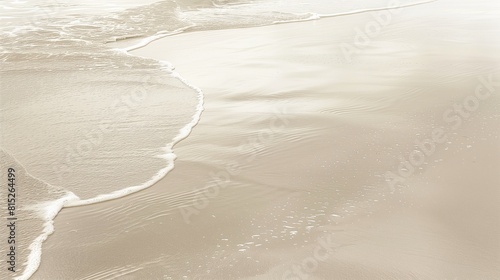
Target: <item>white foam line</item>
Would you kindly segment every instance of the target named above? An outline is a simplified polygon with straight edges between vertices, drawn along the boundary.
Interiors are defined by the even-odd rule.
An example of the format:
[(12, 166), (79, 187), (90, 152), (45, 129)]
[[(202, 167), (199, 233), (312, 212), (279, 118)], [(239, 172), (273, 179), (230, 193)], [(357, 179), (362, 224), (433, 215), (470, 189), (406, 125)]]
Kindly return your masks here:
[(358, 14), (377, 11), (387, 10), (391, 10), (403, 8), (420, 5), (440, 1), (438, 0), (431, 0), (429, 1), (413, 3), (399, 6), (390, 7), (386, 7), (366, 9), (361, 9), (342, 13), (328, 14), (309, 13), (303, 14), (297, 14), (300, 15), (311, 15), (310, 17), (303, 19), (288, 20), (278, 21), (274, 21), (273, 24), (281, 24), (297, 22), (301, 22), (322, 19), (320, 18), (325, 18), (341, 16), (349, 15)]
[(348, 15), (364, 13), (369, 12), (387, 10), (391, 10), (403, 8), (420, 5), (426, 4), (438, 1), (439, 0), (429, 0), (431, 1), (427, 1), (414, 3), (403, 5), (391, 7), (386, 7), (367, 9), (362, 9), (343, 13), (333, 14), (317, 14), (321, 17), (332, 17)]
[(272, 22), (272, 24), (281, 24), (297, 22), (302, 22), (306, 21), (317, 20), (321, 18), (319, 14), (315, 13), (307, 13), (301, 15), (310, 15), (308, 18), (300, 19), (289, 20), (277, 21)]
[(42, 245), (45, 240), (54, 232), (54, 227), (53, 225), (54, 219), (67, 202), (70, 201), (79, 199), (76, 195), (72, 193), (68, 193), (67, 195), (54, 201), (45, 202), (40, 204), (29, 207), (28, 210), (32, 210), (38, 213), (42, 213), (42, 217), (45, 221), (43, 231), (29, 246), (30, 252), (27, 259), (25, 263), (26, 267), (21, 275), (15, 278), (17, 280), (26, 280), (30, 278), (37, 270), (39, 266), (41, 261), (42, 249)]
[[(173, 146), (190, 135), (192, 130), (198, 123), (204, 108), (204, 95), (201, 89), (190, 83), (178, 73), (172, 70), (172, 64), (166, 61), (160, 61), (169, 71), (169, 73), (190, 88), (196, 91), (198, 95), (198, 103), (196, 107), (196, 112), (189, 123), (179, 130), (179, 133), (174, 137), (173, 141), (164, 147), (166, 153), (162, 156), (167, 162), (167, 166), (157, 172), (157, 174), (143, 184), (126, 188), (107, 194), (100, 195), (93, 198), (83, 200), (78, 198), (73, 192), (57, 200), (36, 205), (30, 208), (37, 209), (45, 214), (43, 217), (45, 221), (43, 232), (29, 245), (30, 253), (26, 262), (27, 265), (22, 274), (15, 279), (18, 280), (27, 280), (36, 272), (40, 265), (42, 252), (42, 244), (54, 231), (53, 221), (62, 208), (93, 204), (123, 197), (128, 195), (150, 187), (166, 176), (166, 174), (174, 168), (174, 163), (176, 156), (173, 152)], [(180, 33), (183, 30), (177, 30), (167, 34), (158, 34), (145, 39), (139, 44), (123, 49), (116, 49), (125, 52), (130, 55), (129, 51), (142, 47), (158, 39)], [(44, 181), (32, 176), (34, 178), (45, 183)], [(32, 175), (26, 171), (27, 175)]]
[(138, 43), (134, 45), (124, 48), (117, 49), (125, 52), (128, 52), (144, 47), (148, 45), (152, 42), (165, 37), (175, 35), (184, 32), (185, 30), (190, 28), (194, 26), (195, 25), (191, 25), (191, 26), (184, 27), (170, 32), (159, 32), (152, 36), (148, 37), (145, 38)]
[[(149, 188), (167, 175), (174, 167), (174, 162), (177, 156), (173, 153), (173, 146), (190, 135), (192, 130), (198, 123), (201, 117), (201, 115), (204, 109), (203, 105), (204, 103), (204, 95), (201, 89), (190, 83), (177, 72), (173, 70), (172, 64), (167, 61), (160, 61), (165, 67), (171, 71), (170, 75), (179, 80), (187, 86), (197, 92), (198, 103), (196, 107), (196, 111), (189, 123), (179, 130), (179, 133), (173, 138), (172, 142), (167, 144), (164, 148), (165, 152), (161, 157), (167, 160), (167, 166), (159, 171), (148, 181), (140, 185), (128, 187), (111, 193), (99, 195), (93, 198), (88, 199), (67, 201), (63, 207), (72, 207), (92, 204), (106, 201), (120, 198), (139, 191)], [(149, 40), (147, 41), (151, 42), (158, 39), (157, 36), (152, 36), (157, 39)]]
[[(45, 221), (42, 233), (32, 242), (28, 248), (30, 252), (25, 263), (26, 267), (20, 276), (14, 278), (17, 280), (27, 280), (36, 272), (41, 262), (42, 249), (42, 244), (54, 231), (53, 220), (68, 201), (80, 199), (73, 193), (68, 190), (66, 195), (56, 200), (49, 201), (26, 207), (23, 209), (33, 211), (39, 215)], [(22, 169), (26, 175), (51, 187), (55, 187), (36, 177), (29, 173), (23, 165), (12, 155), (8, 153), (2, 148), (0, 147), (3, 153), (8, 154)]]

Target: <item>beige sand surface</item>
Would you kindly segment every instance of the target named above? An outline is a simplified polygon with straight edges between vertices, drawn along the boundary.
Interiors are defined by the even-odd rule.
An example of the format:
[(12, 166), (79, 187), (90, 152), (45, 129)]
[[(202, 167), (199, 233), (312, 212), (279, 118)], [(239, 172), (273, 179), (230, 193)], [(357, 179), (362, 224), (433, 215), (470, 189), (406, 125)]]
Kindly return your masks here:
[[(500, 279), (500, 83), (500, 16), (500, 4), (484, 1), (444, 1), (399, 10), (366, 44), (355, 44), (356, 29), (363, 30), (375, 21), (371, 13), (266, 27), (190, 33), (161, 39), (133, 54), (171, 61), (183, 77), (205, 91), (205, 109), (200, 122), (189, 137), (174, 148), (178, 156), (175, 169), (152, 188), (115, 201), (63, 210), (55, 221), (56, 231), (44, 245), (41, 267), (32, 279), (142, 279)], [(416, 142), (434, 138), (421, 165)], [(409, 175), (396, 186), (385, 181), (388, 174)], [(454, 104), (465, 104), (465, 112), (454, 112)], [(347, 58), (341, 47), (355, 52)], [(405, 167), (398, 169), (406, 161), (416, 162)], [(480, 82), (492, 78), (493, 83)]]

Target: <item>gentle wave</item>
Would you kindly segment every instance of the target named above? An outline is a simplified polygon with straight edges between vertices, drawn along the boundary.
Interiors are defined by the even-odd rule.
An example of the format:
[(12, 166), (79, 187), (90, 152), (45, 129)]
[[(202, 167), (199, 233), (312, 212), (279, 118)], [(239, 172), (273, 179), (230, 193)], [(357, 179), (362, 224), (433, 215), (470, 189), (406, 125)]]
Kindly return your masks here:
[[(174, 163), (176, 156), (173, 151), (173, 146), (188, 136), (199, 121), (204, 108), (203, 107), (204, 98), (202, 90), (189, 82), (176, 72), (174, 72), (174, 76), (181, 81), (187, 86), (194, 90), (198, 93), (198, 103), (196, 107), (196, 113), (194, 114), (191, 122), (184, 126), (174, 138), (172, 142), (167, 144), (164, 148), (165, 153), (163, 157), (168, 163), (166, 167), (160, 170), (149, 180), (140, 185), (128, 187), (108, 194), (104, 194), (88, 199), (67, 201), (64, 205), (64, 207), (69, 207), (85, 205), (96, 203), (119, 198), (139, 191), (148, 188), (166, 176), (166, 174), (174, 168)], [(169, 68), (170, 66), (169, 62), (164, 62)]]
[[(0, 148), (0, 165), (4, 168), (9, 168), (14, 167), (16, 176), (16, 183), (22, 183), (17, 186), (16, 193), (17, 197), (22, 197), (22, 205), (17, 207), (16, 213), (17, 219), (23, 222), (25, 229), (24, 234), (18, 238), (17, 252), (18, 256), (25, 257), (25, 262), (18, 261), (24, 269), (22, 270), (22, 274), (16, 273), (16, 279), (22, 280), (28, 279), (35, 273), (39, 266), (41, 260), (42, 250), (42, 244), (54, 231), (53, 220), (64, 206), (67, 202), (79, 199), (75, 194), (54, 186), (45, 183), (27, 172), (23, 165), (11, 155)], [(31, 230), (35, 229), (37, 231), (32, 235), (28, 234), (27, 227)], [(34, 188), (25, 188), (26, 184)], [(0, 250), (4, 255), (3, 246)], [(2, 188), (2, 192), (6, 189)]]
[[(297, 13), (281, 11), (264, 11), (256, 6), (264, 1), (254, 5), (240, 1), (231, 2), (225, 1), (201, 1), (189, 2), (162, 1), (153, 4), (131, 8), (121, 12), (113, 12), (109, 15), (89, 15), (78, 19), (62, 16), (37, 19), (36, 25), (32, 22), (10, 28), (6, 25), (0, 29), (2, 42), (0, 60), (4, 62), (1, 70), (5, 73), (22, 73), (35, 70), (42, 70), (68, 72), (67, 60), (76, 61), (77, 69), (71, 69), (76, 72), (85, 70), (106, 69), (116, 71), (126, 69), (159, 70), (181, 82), (185, 86), (196, 93), (197, 103), (190, 121), (182, 127), (171, 141), (161, 148), (162, 154), (156, 156), (165, 162), (162, 167), (146, 180), (132, 186), (124, 185), (117, 190), (83, 198), (71, 191), (66, 191), (66, 195), (50, 201), (33, 205), (27, 208), (43, 217), (44, 225), (40, 233), (29, 246), (30, 252), (22, 275), (17, 279), (28, 279), (38, 268), (41, 257), (41, 247), (44, 240), (54, 231), (53, 220), (59, 211), (64, 207), (80, 206), (119, 198), (152, 186), (173, 169), (176, 156), (173, 151), (173, 146), (188, 136), (195, 125), (199, 122), (203, 109), (203, 93), (201, 89), (191, 84), (178, 73), (174, 71), (172, 65), (164, 61), (153, 61), (132, 56), (127, 52), (144, 46), (156, 40), (184, 32), (258, 26), (320, 19), (324, 17), (341, 16), (383, 10), (388, 8), (357, 9), (353, 11), (323, 14), (316, 11)], [(140, 39), (139, 43), (119, 49), (110, 50), (106, 43), (120, 41), (126, 41), (131, 39)], [(427, 1), (402, 5), (396, 8), (402, 8), (434, 1)], [(39, 180), (40, 184), (52, 186), (51, 180)], [(69, 12), (55, 11), (49, 15), (63, 15)], [(9, 17), (3, 17), (0, 21), (15, 22)], [(37, 153), (36, 146), (26, 154)], [(19, 15), (27, 15), (29, 11), (19, 11)], [(39, 167), (32, 163), (27, 169)], [(90, 63), (86, 60), (95, 60), (99, 61)], [(113, 83), (125, 82), (117, 79)], [(15, 155), (17, 151), (8, 151)]]

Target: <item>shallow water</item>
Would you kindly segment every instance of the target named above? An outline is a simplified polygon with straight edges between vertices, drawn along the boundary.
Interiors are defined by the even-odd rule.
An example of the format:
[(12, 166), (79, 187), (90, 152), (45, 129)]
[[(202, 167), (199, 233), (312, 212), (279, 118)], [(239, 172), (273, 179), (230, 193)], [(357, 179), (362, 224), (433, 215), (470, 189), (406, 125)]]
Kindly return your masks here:
[[(3, 131), (0, 145), (6, 154), (2, 166), (15, 166), (22, 172), (20, 186), (26, 186), (19, 218), (34, 224), (29, 233), (23, 233), (19, 264), (25, 262), (17, 274), (26, 278), (34, 272), (40, 260), (40, 241), (52, 232), (51, 222), (61, 207), (93, 203), (119, 197), (151, 186), (174, 167), (172, 145), (186, 136), (199, 119), (203, 95), (196, 84), (219, 84), (222, 108), (247, 112), (241, 119), (226, 119), (229, 115), (212, 115), (208, 122), (214, 124), (213, 130), (204, 130), (209, 135), (218, 131), (215, 124), (233, 125), (235, 134), (242, 136), (266, 131), (267, 116), (278, 103), (298, 116), (307, 116), (312, 112), (321, 114), (313, 117), (316, 126), (306, 125), (310, 120), (300, 119), (296, 129), (291, 128), (279, 139), (291, 145), (281, 153), (292, 153), (308, 145), (330, 149), (326, 142), (317, 143), (318, 138), (339, 139), (335, 146), (348, 145), (349, 126), (343, 124), (330, 131), (328, 115), (347, 123), (362, 123), (361, 130), (378, 139), (376, 127), (391, 118), (391, 108), (401, 105), (410, 111), (417, 104), (446, 104), (450, 97), (423, 99), (425, 95), (433, 96), (433, 90), (418, 92), (404, 88), (395, 95), (385, 81), (402, 81), (409, 75), (419, 75), (436, 85), (454, 83), (464, 74), (483, 73), (495, 63), (457, 64), (452, 73), (432, 72), (432, 67), (423, 67), (435, 54), (429, 48), (426, 55), (418, 56), (418, 50), (404, 42), (379, 41), (371, 54), (383, 55), (383, 51), (398, 50), (392, 62), (397, 68), (377, 74), (377, 65), (387, 63), (378, 56), (368, 56), (370, 66), (351, 69), (347, 74), (328, 63), (342, 63), (342, 56), (318, 36), (310, 36), (303, 45), (297, 36), (282, 37), (269, 51), (269, 45), (258, 45), (267, 38), (248, 37), (227, 42), (236, 55), (239, 47), (266, 51), (246, 54), (248, 58), (255, 54), (255, 60), (240, 61), (226, 52), (218, 53), (219, 58), (210, 56), (211, 51), (167, 50), (160, 60), (130, 55), (123, 50), (112, 49), (114, 41), (143, 45), (150, 39), (180, 32), (257, 26), (290, 21), (313, 19), (319, 15), (350, 12), (387, 6), (386, 1), (367, 2), (317, 1), (307, 4), (297, 1), (188, 1), (161, 1), (147, 5), (135, 1), (79, 4), (72, 1), (10, 1), (2, 4), (1, 24), (1, 126)], [(323, 225), (315, 220), (324, 214), (328, 200), (320, 200), (327, 194), (336, 199), (347, 199), (346, 195), (363, 189), (353, 189), (353, 178), (339, 174), (362, 163), (361, 159), (346, 165), (339, 163), (350, 157), (349, 151), (337, 152), (334, 159), (327, 157), (316, 162), (316, 156), (303, 150), (298, 154), (292, 169), (302, 176), (281, 176), (289, 171), (289, 160), (279, 157), (279, 145), (265, 148), (269, 143), (256, 148), (260, 159), (243, 166), (248, 171), (237, 188), (254, 190), (245, 196), (261, 217), (293, 204), (291, 211), (298, 211), (286, 227), (275, 226), (274, 219), (286, 221), (285, 214), (273, 214), (255, 228), (242, 224), (247, 233), (231, 241), (238, 252), (270, 239), (293, 239), (298, 228), (304, 232)], [(181, 205), (188, 205), (200, 195), (200, 190), (184, 190), (174, 198), (166, 187), (163, 196), (149, 195), (116, 211), (124, 214), (109, 225), (109, 238), (127, 245), (128, 239), (119, 235), (124, 232), (136, 232), (145, 226), (142, 219), (126, 220), (150, 203), (170, 206), (148, 214), (146, 221), (168, 216)], [(192, 149), (219, 150), (219, 158), (203, 152), (191, 154), (190, 164), (213, 167), (242, 155), (246, 158), (254, 155), (251, 149), (242, 153), (232, 151), (239, 147), (225, 143), (201, 143)], [(181, 64), (175, 71), (169, 62), (181, 57), (204, 63), (216, 58), (212, 64), (229, 71), (234, 67), (231, 80), (224, 80), (222, 75), (208, 75), (206, 69), (185, 72), (196, 81), (190, 83), (177, 73), (184, 75)], [(172, 275), (206, 274), (198, 268), (196, 274), (178, 261), (191, 258), (188, 254), (172, 262), (161, 247), (157, 257), (147, 261), (139, 257), (134, 262), (155, 264), (158, 260), (169, 263)], [(282, 194), (274, 189), (314, 191), (323, 190), (330, 178), (347, 187), (311, 195), (309, 203), (307, 197), (279, 199)], [(236, 191), (217, 198), (214, 208), (218, 217), (239, 203), (241, 193)], [(121, 267), (118, 263), (114, 268), (101, 263), (99, 268), (107, 272), (89, 276), (97, 279), (131, 273), (137, 270), (137, 266)], [(312, 186), (306, 186), (323, 166), (335, 167), (335, 174)], [(440, 25), (441, 31), (449, 27), (447, 43), (463, 38), (452, 26)], [(334, 37), (353, 31), (338, 29), (332, 20), (330, 26)], [(247, 138), (228, 136), (218, 141), (228, 140), (232, 144)], [(108, 217), (113, 208), (88, 214)], [(236, 220), (247, 215), (243, 210), (228, 218)], [(84, 243), (95, 243), (96, 236), (89, 233)], [(85, 206), (70, 210), (85, 216)], [(391, 32), (405, 32), (405, 26), (395, 26)], [(277, 201), (261, 208), (264, 198)], [(256, 263), (251, 263), (252, 272), (261, 269)], [(298, 204), (315, 208), (297, 210)], [(161, 230), (152, 232), (150, 238), (161, 235)], [(282, 67), (287, 67), (301, 71), (282, 71)], [(496, 36), (486, 30), (481, 36)], [(238, 236), (238, 229), (226, 231)], [(469, 55), (466, 49), (456, 54)], [(265, 158), (280, 158), (266, 163)], [(205, 258), (200, 254), (198, 262), (203, 263)], [(281, 55), (283, 47), (289, 47), (288, 51)], [(426, 125), (418, 123), (417, 131)], [(404, 129), (412, 131), (412, 123)], [(267, 171), (258, 168), (269, 165)], [(189, 233), (183, 242), (189, 243)], [(341, 91), (334, 90), (341, 83)], [(311, 162), (322, 166), (311, 167)], [(239, 123), (249, 126), (241, 129)], [(121, 222), (128, 222), (126, 229)]]

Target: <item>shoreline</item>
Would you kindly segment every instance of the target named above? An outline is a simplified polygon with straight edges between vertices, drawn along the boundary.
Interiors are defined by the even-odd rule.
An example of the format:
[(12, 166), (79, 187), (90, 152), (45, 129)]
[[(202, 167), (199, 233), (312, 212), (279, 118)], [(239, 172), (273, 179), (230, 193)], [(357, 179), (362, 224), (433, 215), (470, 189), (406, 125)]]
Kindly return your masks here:
[[(238, 30), (244, 28), (254, 28), (270, 26), (281, 24), (286, 24), (311, 21), (324, 19), (334, 17), (353, 15), (381, 11), (388, 11), (402, 9), (415, 6), (428, 4), (440, 0), (431, 0), (397, 6), (398, 3), (392, 3), (392, 2), (399, 2), (396, 0), (389, 3), (393, 6), (377, 8), (363, 9), (335, 14), (321, 14), (310, 12), (304, 13), (312, 15), (309, 18), (285, 21), (276, 21), (271, 24), (242, 27), (228, 27), (221, 30)], [(196, 26), (192, 26), (184, 27), (173, 31), (158, 33), (146, 37), (137, 35), (131, 36), (132, 37), (107, 42), (104, 44), (112, 46), (114, 45), (118, 47), (112, 48), (120, 51), (124, 51), (128, 53), (143, 48), (156, 41), (164, 38), (186, 33), (184, 31)], [(119, 46), (127, 41), (135, 41), (138, 40), (139, 42), (120, 47)], [(201, 30), (187, 31), (190, 32), (208, 32), (220, 29), (208, 30)]]
[[(336, 260), (328, 260), (328, 264), (322, 264), (314, 273), (321, 279), (332, 272), (329, 267), (335, 267), (336, 275), (341, 276), (353, 275), (394, 276), (390, 270), (377, 272), (374, 267), (388, 267), (374, 257), (375, 250), (361, 254), (365, 249), (385, 245), (390, 249), (385, 252), (385, 257), (398, 257), (402, 260), (397, 262), (401, 270), (411, 273), (415, 266), (420, 267), (422, 275), (443, 276), (451, 276), (454, 271), (463, 270), (467, 276), (480, 271), (466, 271), (446, 262), (449, 268), (446, 272), (438, 270), (443, 263), (430, 264), (424, 254), (442, 255), (451, 258), (446, 251), (466, 249), (473, 255), (478, 255), (476, 249), (484, 249), (493, 244), (492, 234), (486, 234), (485, 244), (479, 243), (472, 247), (457, 248), (445, 245), (427, 248), (427, 241), (436, 244), (452, 231), (453, 227), (444, 230), (440, 229), (442, 225), (435, 221), (429, 213), (450, 217), (450, 210), (457, 210), (456, 203), (463, 198), (446, 198), (445, 194), (436, 195), (436, 190), (423, 185), (420, 189), (411, 188), (418, 198), (427, 198), (420, 202), (409, 198), (409, 193), (405, 190), (388, 199), (385, 190), (373, 193), (377, 199), (387, 199), (389, 203), (376, 203), (368, 198), (361, 198), (359, 192), (366, 196), (372, 192), (362, 192), (367, 183), (377, 184), (377, 182), (363, 173), (382, 174), (384, 170), (392, 170), (393, 163), (392, 154), (383, 157), (384, 166), (375, 166), (375, 158), (380, 157), (379, 153), (387, 152), (398, 143), (404, 143), (401, 152), (410, 147), (414, 133), (424, 133), (428, 127), (426, 123), (431, 117), (418, 116), (417, 120), (412, 120), (411, 113), (419, 113), (414, 109), (408, 113), (404, 112), (415, 106), (415, 102), (424, 106), (430, 102), (413, 93), (404, 98), (397, 98), (378, 92), (378, 88), (386, 88), (388, 84), (379, 83), (385, 78), (393, 82), (398, 81), (397, 71), (385, 69), (385, 75), (365, 76), (364, 81), (373, 84), (372, 91), (380, 94), (380, 98), (392, 106), (376, 102), (358, 94), (356, 99), (350, 99), (342, 90), (352, 95), (367, 90), (361, 85), (353, 86), (356, 80), (349, 77), (358, 71), (367, 75), (375, 70), (380, 57), (385, 57), (370, 49), (360, 55), (362, 62), (356, 62), (348, 74), (342, 75), (338, 64), (334, 64), (337, 70), (323, 74), (326, 69), (317, 62), (314, 57), (309, 57), (302, 70), (296, 66), (303, 64), (298, 60), (307, 58), (309, 54), (302, 53), (300, 42), (294, 41), (295, 34), (304, 34), (303, 30), (322, 30), (317, 25), (339, 30), (343, 27), (334, 27), (333, 20), (329, 23), (309, 21), (296, 23), (293, 28), (289, 25), (257, 27), (246, 29), (225, 30), (185, 33), (159, 40), (134, 52), (152, 52), (160, 61), (165, 55), (165, 49), (174, 59), (173, 63), (185, 77), (204, 88), (206, 87), (207, 117), (200, 120), (200, 126), (193, 130), (193, 134), (175, 147), (179, 152), (179, 167), (171, 170), (171, 176), (167, 176), (147, 190), (124, 197), (120, 202), (113, 200), (89, 207), (80, 213), (74, 209), (69, 208), (62, 211), (60, 219), (55, 221), (56, 228), (61, 227), (46, 243), (49, 248), (48, 254), (58, 256), (56, 262), (64, 262), (63, 259), (72, 257), (61, 251), (65, 244), (74, 238), (81, 238), (82, 242), (95, 246), (89, 252), (82, 248), (81, 254), (86, 254), (98, 249), (102, 257), (111, 256), (113, 251), (126, 254), (125, 246), (143, 234), (156, 241), (139, 248), (132, 246), (139, 252), (146, 253), (145, 248), (149, 248), (162, 264), (168, 267), (167, 271), (174, 271), (171, 275), (186, 275), (183, 261), (159, 254), (167, 249), (179, 253), (179, 259), (189, 259), (193, 258), (193, 262), (203, 265), (204, 258), (198, 255), (198, 251), (209, 255), (214, 252), (215, 245), (229, 243), (228, 252), (221, 253), (224, 257), (237, 259), (249, 266), (240, 272), (250, 279), (264, 279), (253, 275), (276, 276), (290, 268), (277, 265), (277, 260), (289, 254), (294, 241), (305, 246), (293, 254), (294, 261), (300, 261), (309, 256), (315, 245), (315, 239), (322, 236), (323, 231), (338, 231), (346, 233), (336, 234), (340, 243), (347, 244), (355, 242), (356, 246), (337, 250)], [(275, 215), (276, 219), (285, 220), (286, 215), (280, 216), (277, 211), (284, 209), (306, 214), (303, 218), (292, 219), (291, 223), (310, 216), (319, 222), (307, 226), (313, 226), (307, 235), (297, 237), (290, 231), (286, 231), (286, 235), (274, 234), (279, 238), (290, 238), (279, 244), (268, 243), (258, 240), (265, 245), (253, 247), (260, 237), (245, 239), (256, 234), (263, 236), (244, 219), (253, 217), (244, 208), (256, 209), (258, 219), (253, 222), (264, 228), (268, 227), (272, 217), (268, 219), (264, 213)], [(244, 142), (257, 132), (269, 133), (269, 123), (276, 114), (272, 111), (278, 105), (286, 105), (287, 110), (285, 115), (290, 118), (289, 128), (291, 132), (278, 130), (273, 132), (274, 140), (256, 142), (258, 148), (238, 154), (235, 150), (240, 142)], [(197, 208), (192, 205), (198, 201), (204, 202), (201, 198), (207, 197), (203, 189), (207, 175), (226, 168), (225, 162), (230, 162), (236, 159), (240, 173), (230, 174), (230, 182), (223, 187), (219, 187), (218, 195), (211, 197), (206, 207)], [(325, 163), (335, 167), (335, 186), (332, 190), (321, 187), (305, 188), (310, 184), (322, 186), (329, 175), (321, 166), (313, 165), (315, 160), (309, 152), (308, 144), (319, 151), (330, 151), (335, 159), (341, 161), (350, 159), (353, 163), (338, 164), (324, 156)], [(434, 183), (439, 182), (438, 178), (442, 175), (448, 179), (437, 191), (445, 190), (446, 182), (451, 182), (453, 170), (462, 170), (456, 165), (443, 166), (439, 162), (429, 173), (417, 174), (409, 183), (421, 185), (422, 181), (429, 180)], [(463, 158), (459, 157), (456, 161), (461, 162), (465, 158), (475, 157), (473, 151), (477, 152), (482, 163), (490, 162), (494, 167), (499, 158), (487, 159), (488, 149), (495, 149), (495, 142), (485, 141), (485, 148), (475, 148), (464, 154)], [(91, 239), (82, 237), (94, 230), (101, 233), (94, 233), (95, 237), (125, 227), (131, 231), (114, 236), (117, 241), (107, 240), (103, 247), (95, 245)], [(445, 108), (449, 100), (466, 95), (466, 91), (455, 93), (450, 88), (442, 88), (448, 96), (432, 99), (435, 108), (431, 115), (440, 114), (440, 108)], [(312, 48), (322, 54), (329, 54), (328, 41), (318, 35), (314, 38), (311, 34), (307, 43), (307, 50)], [(404, 116), (403, 120), (412, 121), (411, 125), (402, 125), (396, 122), (391, 124), (400, 126), (396, 132), (389, 130), (378, 122), (384, 121), (397, 114)], [(412, 62), (410, 54), (422, 59), (428, 58), (402, 45), (392, 45), (395, 51), (399, 51), (404, 55), (394, 58), (395, 63), (402, 58)], [(302, 78), (307, 71), (312, 71), (320, 77), (332, 76), (336, 81), (335, 86), (343, 90), (320, 83), (321, 79), (312, 77)], [(353, 156), (357, 150), (363, 150), (363, 144), (368, 144), (369, 136), (375, 139), (374, 151), (364, 150), (369, 159)], [(402, 73), (421, 73), (433, 68), (429, 65), (418, 66), (414, 64), (407, 66)], [(425, 246), (428, 251), (423, 252), (423, 257), (411, 257), (399, 251), (403, 248), (410, 251), (417, 251), (419, 246)], [(472, 124), (467, 124), (462, 133), (475, 138), (479, 135), (487, 136), (483, 133), (475, 130)], [(412, 240), (416, 245), (407, 244), (402, 240), (393, 240), (396, 244), (391, 244), (384, 236), (398, 236), (398, 234)], [(259, 265), (243, 261), (247, 256), (266, 264), (267, 274), (260, 274)], [(199, 212), (191, 218), (191, 223), (186, 223), (185, 216), (179, 213), (179, 208), (189, 209)], [(95, 269), (102, 269), (111, 275), (117, 275), (121, 272), (108, 268), (120, 265), (118, 261), (107, 264), (107, 268), (97, 265)], [(477, 258), (485, 263), (476, 265), (489, 269), (483, 276), (494, 276), (495, 270), (485, 259)], [(50, 268), (55, 264), (49, 260), (45, 267), (42, 261), (40, 277), (51, 275)], [(303, 167), (300, 162), (287, 166), (291, 160), (284, 152), (291, 151), (305, 163)], [(319, 137), (326, 140), (335, 139), (335, 146), (344, 147), (347, 151), (334, 148), (317, 140)], [(429, 89), (424, 89), (422, 94), (432, 93), (438, 88), (438, 81), (432, 80)], [(295, 76), (303, 79), (309, 87), (304, 89), (290, 79)], [(315, 92), (326, 93), (333, 89), (337, 95), (333, 101), (328, 96), (314, 95)], [(157, 273), (166, 269), (149, 263), (147, 271)], [(135, 255), (126, 255), (135, 263), (148, 263), (150, 262)], [(334, 213), (344, 219), (330, 218), (324, 221), (320, 213)], [(220, 237), (218, 231), (212, 228), (212, 223), (223, 227), (227, 236)], [(323, 201), (314, 195), (317, 191), (327, 197), (333, 194), (340, 195)], [(432, 203), (434, 199), (448, 204), (449, 208), (438, 208)], [(498, 208), (494, 204), (495, 200), (479, 196), (483, 202), (491, 201), (490, 210)], [(377, 133), (381, 129), (395, 138), (391, 140)], [(458, 158), (440, 151), (436, 156), (445, 158)], [(322, 202), (339, 203), (339, 209), (333, 209)], [(121, 205), (137, 205), (145, 214)], [(315, 179), (309, 179), (304, 171), (317, 172)], [(444, 58), (455, 59), (450, 55), (446, 55), (444, 46), (439, 48)], [(342, 25), (350, 26), (358, 20), (346, 19)], [(461, 75), (466, 78), (465, 71), (454, 69), (447, 69)], [(241, 203), (246, 207), (237, 207), (237, 197), (246, 198)], [(228, 268), (224, 264), (209, 261), (213, 270), (218, 265)], [(87, 275), (84, 267), (74, 273), (81, 276)], [(308, 90), (312, 96), (299, 95), (295, 92)], [(103, 222), (103, 228), (92, 227), (95, 221)], [(465, 185), (458, 189), (464, 194), (470, 195)], [(128, 225), (129, 224), (149, 229), (143, 232)], [(473, 86), (473, 81), (459, 83), (464, 87)], [(400, 219), (407, 221), (406, 228), (397, 224)], [(205, 51), (202, 47), (209, 47), (211, 57), (207, 58)], [(343, 39), (350, 38), (350, 29), (343, 33)], [(488, 183), (496, 182), (494, 177), (485, 177)], [(114, 215), (120, 215), (115, 222), (107, 219)], [(342, 138), (342, 134), (353, 137), (358, 135), (359, 139)], [(333, 125), (337, 130), (320, 132)], [(407, 203), (420, 205), (414, 209), (408, 208)], [(404, 81), (405, 85), (410, 85), (419, 79)], [(175, 45), (190, 46), (185, 50), (178, 49)], [(461, 228), (466, 225), (456, 221), (456, 228)], [(390, 109), (388, 114), (383, 111), (382, 104)], [(212, 70), (215, 64), (218, 72), (214, 77)], [(307, 164), (312, 164), (316, 169), (307, 170)], [(243, 253), (246, 257), (239, 257), (238, 251), (244, 249)], [(131, 274), (141, 276), (140, 272), (130, 270)], [(457, 245), (464, 240), (455, 236)], [(238, 162), (239, 156), (244, 156), (245, 162)], [(492, 133), (497, 133), (493, 126), (488, 126)], [(156, 246), (164, 246), (162, 251), (155, 250)], [(432, 228), (424, 232), (419, 226)], [(458, 83), (459, 80), (449, 79), (449, 83)], [(406, 36), (406, 40), (414, 44), (418, 44)], [(197, 52), (192, 52), (196, 45), (200, 46)], [(453, 144), (451, 149), (462, 149), (458, 146)], [(161, 223), (159, 219), (164, 223), (169, 225), (167, 230)], [(357, 264), (361, 267), (350, 267), (350, 263)], [(190, 270), (195, 274), (204, 272), (196, 270)], [(359, 224), (355, 223), (355, 218), (362, 220)], [(277, 81), (281, 82), (279, 87), (274, 87)], [(266, 195), (266, 199), (260, 197), (255, 194)], [(382, 38), (379, 44), (388, 43)], [(235, 105), (239, 112), (230, 109)], [(480, 233), (470, 229), (473, 234), (477, 235)], [(475, 171), (482, 172), (473, 164)], [(337, 50), (333, 56), (342, 54)], [(253, 80), (251, 75), (257, 75), (257, 79)], [(398, 203), (398, 199), (403, 200), (405, 204)], [(312, 207), (317, 207), (316, 212), (312, 212)], [(193, 232), (193, 227), (202, 230)], [(237, 245), (255, 242), (246, 246)], [(370, 218), (369, 212), (377, 218)], [(269, 233), (269, 241), (274, 239)], [(210, 276), (216, 278), (224, 274)], [(363, 188), (350, 188), (358, 185)], [(251, 39), (258, 38), (254, 44)], [(396, 208), (397, 215), (391, 211)], [(396, 89), (391, 92), (396, 93), (400, 89)], [(482, 227), (478, 220), (478, 229)], [(55, 243), (55, 239), (59, 240), (60, 244)], [(408, 275), (401, 272), (399, 276)], [(332, 73), (341, 76), (336, 78)], [(281, 62), (284, 66), (276, 66)], [(303, 210), (303, 206), (311, 210)], [(466, 208), (459, 212), (467, 212)], [(243, 222), (238, 220), (244, 216)], [(341, 179), (342, 173), (347, 174)], [(461, 258), (457, 263), (464, 262)], [(479, 114), (482, 118), (488, 116)], [(249, 158), (255, 158), (247, 163)], [(220, 50), (225, 47), (228, 51)], [(251, 189), (247, 192), (244, 187)], [(266, 251), (259, 249), (266, 247)], [(226, 75), (232, 78), (227, 80)], [(274, 252), (268, 255), (267, 251)], [(370, 203), (365, 205), (367, 199)], [(231, 40), (231, 36), (237, 39)], [(332, 116), (327, 118), (325, 114)], [(218, 190), (212, 186), (212, 190)], [(353, 242), (352, 236), (356, 237)], [(372, 112), (367, 114), (362, 112)]]

